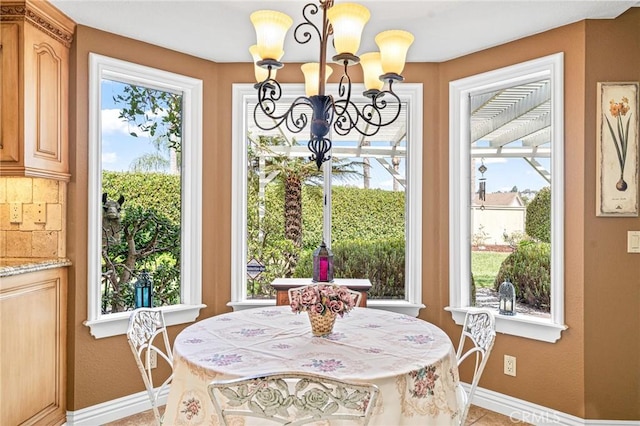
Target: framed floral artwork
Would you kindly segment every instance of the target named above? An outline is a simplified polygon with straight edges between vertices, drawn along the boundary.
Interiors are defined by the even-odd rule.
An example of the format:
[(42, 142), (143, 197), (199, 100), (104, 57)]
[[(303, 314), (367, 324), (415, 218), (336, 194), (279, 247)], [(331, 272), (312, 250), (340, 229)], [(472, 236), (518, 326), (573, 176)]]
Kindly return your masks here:
[(639, 134), (639, 82), (602, 82), (598, 84), (597, 103), (597, 173), (596, 196), (596, 215), (614, 217), (637, 217), (639, 212), (638, 200), (639, 196)]

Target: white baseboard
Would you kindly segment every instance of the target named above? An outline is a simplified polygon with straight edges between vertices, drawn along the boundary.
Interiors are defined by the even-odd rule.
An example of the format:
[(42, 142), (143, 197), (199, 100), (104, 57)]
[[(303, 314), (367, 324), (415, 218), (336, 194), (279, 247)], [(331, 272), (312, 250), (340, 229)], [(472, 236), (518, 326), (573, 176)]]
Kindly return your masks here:
[[(600, 420), (592, 420), (584, 419), (516, 398), (478, 387), (472, 400), (472, 404), (480, 407), (509, 417), (514, 424), (525, 423), (536, 425), (598, 426), (640, 426), (640, 421)], [(471, 387), (468, 384), (462, 382), (462, 385), (468, 393)]]
[[(528, 423), (536, 425), (598, 426), (640, 426), (640, 421), (598, 420), (587, 420), (496, 392), (477, 387), (472, 403), (482, 408), (496, 412), (509, 417), (515, 425), (519, 423)], [(147, 393), (144, 391), (75, 411), (67, 411), (67, 426), (97, 426), (143, 412), (151, 408)], [(166, 404), (169, 389), (167, 388), (160, 394), (159, 405)], [(469, 384), (463, 383), (465, 390), (469, 393)]]
[[(67, 425), (72, 426), (97, 426), (143, 412), (151, 409), (151, 405), (147, 391), (137, 393), (109, 401), (85, 408), (80, 410), (67, 412)], [(158, 404), (162, 405), (166, 404), (169, 388), (167, 387), (161, 393), (158, 400)]]

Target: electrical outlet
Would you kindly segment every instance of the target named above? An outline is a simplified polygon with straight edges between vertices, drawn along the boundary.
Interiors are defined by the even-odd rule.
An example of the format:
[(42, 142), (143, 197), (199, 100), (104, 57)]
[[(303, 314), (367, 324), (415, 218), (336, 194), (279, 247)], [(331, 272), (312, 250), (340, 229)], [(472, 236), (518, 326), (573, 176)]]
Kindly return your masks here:
[(35, 206), (35, 215), (34, 222), (39, 224), (46, 223), (46, 203), (35, 203), (34, 208)]
[(630, 253), (640, 253), (640, 231), (628, 231), (628, 248), (627, 252)]
[(504, 373), (505, 375), (516, 376), (516, 357), (508, 355), (504, 355)]
[(155, 351), (151, 351), (149, 354), (149, 368), (152, 369), (156, 368), (157, 366), (157, 354)]
[(18, 224), (22, 223), (22, 204), (20, 203), (10, 203), (9, 207), (10, 223), (13, 223)]

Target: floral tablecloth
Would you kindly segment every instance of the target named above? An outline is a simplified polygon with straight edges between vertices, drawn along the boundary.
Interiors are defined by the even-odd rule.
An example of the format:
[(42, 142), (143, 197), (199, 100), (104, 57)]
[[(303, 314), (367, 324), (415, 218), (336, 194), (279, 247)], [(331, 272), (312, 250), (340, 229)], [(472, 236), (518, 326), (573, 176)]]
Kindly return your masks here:
[(458, 416), (455, 387), (459, 380), (453, 345), (447, 335), (434, 325), (413, 317), (370, 308), (356, 308), (342, 318), (337, 318), (332, 335), (313, 338), (307, 314), (293, 314), (287, 305), (238, 311), (209, 318), (191, 325), (178, 335), (174, 344), (174, 376), (164, 416), (164, 425), (218, 425), (216, 413), (207, 393), (207, 384), (214, 379), (228, 379), (274, 372), (305, 371), (326, 375), (341, 379), (375, 383), (381, 390), (370, 424), (384, 426), (457, 424)]

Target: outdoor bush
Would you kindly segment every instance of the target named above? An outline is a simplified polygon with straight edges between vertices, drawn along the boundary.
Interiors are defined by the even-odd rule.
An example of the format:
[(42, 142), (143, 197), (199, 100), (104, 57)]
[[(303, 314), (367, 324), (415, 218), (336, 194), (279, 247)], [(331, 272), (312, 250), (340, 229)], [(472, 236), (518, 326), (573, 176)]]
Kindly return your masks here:
[(386, 240), (399, 238), (404, 240), (405, 220), (405, 196), (403, 191), (388, 191), (377, 189), (365, 189), (350, 187), (334, 187), (332, 194), (332, 239), (337, 242), (358, 240), (367, 241)]
[[(345, 278), (369, 278), (372, 286), (368, 293), (368, 297), (373, 298), (397, 299), (404, 298), (405, 272), (405, 256), (404, 239), (383, 239), (371, 241), (369, 240), (355, 239), (351, 241), (343, 241), (334, 243), (332, 247), (334, 258), (334, 273), (336, 277)], [(313, 250), (308, 250), (303, 252), (295, 273), (295, 277), (312, 277), (312, 256)]]
[(494, 290), (498, 291), (500, 284), (505, 281), (510, 281), (516, 289), (516, 297), (518, 302), (525, 303), (532, 307), (550, 313), (550, 244), (545, 242), (537, 242), (530, 240), (524, 240), (519, 243), (517, 248), (503, 262), (498, 272), (494, 285)]
[(181, 204), (179, 176), (157, 173), (105, 172), (103, 174), (103, 191), (107, 193), (110, 199), (116, 199), (122, 194), (125, 198), (121, 213), (122, 229), (113, 241), (102, 247), (103, 269), (102, 307), (104, 312), (117, 312), (133, 308), (133, 287), (140, 272), (145, 269), (149, 271), (154, 283), (154, 305), (159, 306), (180, 303), (180, 212)]
[[(404, 297), (404, 193), (379, 190), (368, 190), (352, 187), (333, 187), (332, 191), (333, 203), (332, 233), (336, 258), (340, 255), (342, 246), (350, 244), (346, 251), (352, 261), (346, 264), (346, 270), (336, 270), (336, 276), (358, 278), (369, 277), (373, 284), (369, 295), (379, 294), (385, 297)], [(257, 193), (258, 189), (256, 184), (249, 191), (248, 205), (256, 207), (248, 209), (248, 260), (255, 258), (265, 265), (265, 271), (254, 279), (249, 279), (247, 291), (252, 298), (273, 297), (273, 289), (268, 285), (275, 277), (286, 277), (291, 268), (291, 260), (287, 254), (294, 251), (294, 247), (284, 236), (283, 194), (281, 185), (270, 185), (266, 187), (264, 203), (265, 211), (261, 224), (261, 234), (258, 225), (259, 211)], [(312, 254), (322, 241), (323, 212), (322, 207), (323, 198), (321, 186), (305, 185), (302, 192), (303, 216), (303, 246), (293, 273), (295, 277), (308, 277), (312, 275), (311, 262)], [(376, 243), (384, 245), (386, 241), (398, 241), (400, 253), (387, 257), (388, 266), (367, 265), (366, 255)], [(385, 271), (402, 270), (400, 275)], [(360, 250), (364, 253), (357, 254), (349, 250)], [(360, 246), (352, 241), (361, 241)], [(378, 254), (370, 254), (373, 259)], [(393, 247), (393, 254), (398, 251)]]
[(103, 171), (102, 178), (103, 192), (108, 193), (110, 199), (117, 199), (122, 194), (125, 198), (124, 206), (135, 205), (147, 208), (154, 209), (157, 213), (169, 218), (175, 224), (181, 224), (181, 187), (180, 176), (161, 173), (144, 173), (122, 172)]
[(550, 243), (551, 227), (551, 191), (549, 186), (541, 189), (527, 207), (526, 212), (526, 217), (525, 230), (527, 235), (538, 240), (546, 243)]

